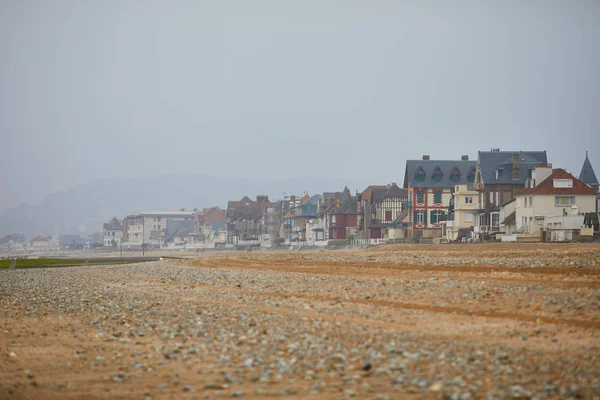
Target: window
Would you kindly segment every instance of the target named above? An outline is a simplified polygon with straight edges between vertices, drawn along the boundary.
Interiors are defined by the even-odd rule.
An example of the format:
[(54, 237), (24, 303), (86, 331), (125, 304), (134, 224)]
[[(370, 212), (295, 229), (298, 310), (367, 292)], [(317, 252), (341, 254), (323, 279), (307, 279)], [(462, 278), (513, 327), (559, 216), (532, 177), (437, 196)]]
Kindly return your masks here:
[(392, 210), (390, 209), (386, 209), (385, 212), (385, 221), (391, 221), (392, 219)]
[(423, 189), (419, 189), (417, 192), (417, 203), (422, 204), (424, 203), (424, 191)]
[(421, 210), (417, 211), (416, 210), (415, 218), (415, 222), (418, 224), (424, 224), (425, 222), (425, 211)]
[(494, 200), (494, 194), (493, 192), (489, 192), (489, 203), (492, 204), (493, 204)]
[(556, 188), (572, 188), (573, 186), (573, 180), (571, 179), (554, 179), (553, 182), (553, 187)]
[(492, 228), (499, 228), (499, 213), (493, 213), (491, 214), (492, 220), (492, 224), (491, 222)]
[(499, 192), (495, 192), (495, 205), (498, 206), (499, 204)]
[(158, 230), (161, 230), (161, 225), (158, 225)]
[(444, 215), (445, 214), (444, 211), (440, 210), (434, 210), (430, 212), (431, 217), (430, 215), (431, 224), (435, 224), (440, 222), (440, 217)]
[(424, 182), (425, 178), (425, 173), (422, 167), (420, 167), (415, 176), (415, 180), (418, 182)]
[(474, 221), (474, 217), (473, 213), (465, 213), (465, 222), (472, 222)]
[(472, 204), (473, 202), (473, 197), (471, 196), (466, 196), (465, 199), (465, 204)]
[(521, 207), (521, 200), (519, 196), (516, 200), (516, 207), (519, 208)]
[(528, 199), (526, 196), (524, 199), (524, 207), (528, 207)]
[(531, 195), (529, 198), (529, 203), (530, 207), (533, 207), (533, 198)]
[(455, 208), (458, 208), (460, 203), (460, 196), (457, 196), (455, 199)]
[(456, 183), (460, 181), (461, 176), (460, 172), (457, 167), (454, 167), (454, 168), (450, 176), (450, 179), (451, 181)]
[(475, 181), (475, 171), (474, 169), (469, 173), (468, 178), (467, 177), (469, 183), (474, 183)]
[(556, 196), (555, 199), (555, 205), (558, 206), (565, 206), (574, 205), (575, 203), (575, 198), (572, 196)]
[(442, 203), (442, 191), (440, 190), (435, 190), (434, 193), (434, 203), (438, 204), (441, 203)]
[(432, 178), (433, 181), (436, 182), (441, 182), (443, 175), (440, 168), (438, 167), (437, 167), (434, 172)]

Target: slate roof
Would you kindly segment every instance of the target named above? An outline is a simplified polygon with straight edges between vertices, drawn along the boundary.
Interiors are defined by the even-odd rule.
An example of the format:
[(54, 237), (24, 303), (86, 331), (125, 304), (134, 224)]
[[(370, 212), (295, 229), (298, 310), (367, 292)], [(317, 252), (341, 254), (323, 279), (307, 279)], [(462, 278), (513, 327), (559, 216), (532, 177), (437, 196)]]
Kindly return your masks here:
[(324, 192), (323, 195), (323, 200), (325, 201), (333, 199), (335, 196), (335, 192)]
[(406, 189), (400, 188), (396, 185), (391, 185), (383, 195), (383, 198), (398, 197), (403, 198), (407, 198), (408, 196), (408, 190)]
[(179, 231), (183, 228), (190, 232), (194, 232), (194, 226), (192, 220), (178, 220), (168, 219), (166, 229), (167, 230), (166, 234), (169, 239), (175, 236)]
[[(528, 188), (524, 189), (523, 193), (541, 195), (549, 194), (556, 195), (595, 195), (597, 194), (596, 190), (591, 188), (581, 181), (569, 173), (562, 169), (553, 169), (551, 175), (545, 179), (536, 186), (532, 188)], [(553, 180), (556, 179), (573, 179), (573, 188), (555, 188)]]
[[(547, 164), (547, 158), (546, 151), (521, 151), (517, 152), (507, 151), (479, 151), (478, 158), (479, 168), (483, 184), (524, 184), (529, 177), (529, 171), (535, 169), (536, 164)], [(519, 153), (519, 179), (513, 179), (513, 153)], [(496, 178), (496, 169), (501, 170), (497, 180)]]
[(387, 185), (369, 185), (361, 194), (362, 200), (369, 202), (370, 201), (372, 196), (373, 190), (378, 189), (387, 189)]
[[(475, 175), (476, 161), (454, 160), (407, 160), (406, 164), (404, 184), (404, 188), (412, 187), (421, 188), (453, 188), (456, 184), (469, 184), (468, 177), (470, 174)], [(450, 176), (456, 167), (460, 173), (460, 179), (456, 182), (451, 180)], [(438, 167), (442, 173), (442, 179), (438, 182), (433, 181), (433, 176)], [(417, 181), (416, 176), (422, 167), (426, 178), (421, 182)]]
[(354, 197), (349, 197), (341, 204), (339, 208), (338, 208), (332, 213), (335, 214), (357, 215), (359, 214), (358, 209), (358, 202), (356, 198)]
[(80, 236), (71, 234), (66, 234), (68, 235), (63, 235), (61, 239), (61, 243), (64, 245), (79, 245), (83, 244), (83, 240)]
[(122, 230), (123, 228), (121, 222), (115, 217), (114, 217), (109, 221), (111, 222), (105, 223), (103, 224), (104, 228), (104, 230)]
[(579, 175), (579, 180), (580, 180), (587, 185), (599, 185), (598, 179), (589, 160), (588, 156), (588, 152), (586, 150), (586, 155), (581, 171)]

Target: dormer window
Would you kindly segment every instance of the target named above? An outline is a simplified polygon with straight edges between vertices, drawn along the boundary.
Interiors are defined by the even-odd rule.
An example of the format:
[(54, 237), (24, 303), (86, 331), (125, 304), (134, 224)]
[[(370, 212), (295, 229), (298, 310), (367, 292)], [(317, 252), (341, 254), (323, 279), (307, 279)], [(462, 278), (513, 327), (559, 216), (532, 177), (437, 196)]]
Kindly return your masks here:
[(415, 180), (418, 182), (424, 182), (425, 180), (425, 172), (422, 167), (420, 167), (417, 172), (415, 176)]
[(432, 178), (433, 182), (441, 182), (443, 175), (441, 169), (438, 167), (436, 167), (433, 174)]
[(475, 179), (475, 177), (476, 173), (475, 168), (472, 168), (467, 178), (469, 183), (474, 183)]
[(460, 182), (461, 175), (460, 172), (457, 167), (454, 167), (450, 176), (450, 180), (455, 183)]

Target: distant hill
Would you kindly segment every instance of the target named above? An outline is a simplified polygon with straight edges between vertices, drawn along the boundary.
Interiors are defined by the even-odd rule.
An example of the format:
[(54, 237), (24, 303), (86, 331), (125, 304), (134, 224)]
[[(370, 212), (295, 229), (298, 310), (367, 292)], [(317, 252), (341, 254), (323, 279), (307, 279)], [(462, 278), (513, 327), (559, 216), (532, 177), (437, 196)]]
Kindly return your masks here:
[(129, 212), (139, 210), (172, 210), (201, 208), (216, 205), (225, 208), (228, 200), (236, 200), (246, 195), (253, 198), (258, 194), (268, 194), (270, 199), (283, 197), (284, 193), (301, 195), (304, 189), (312, 194), (324, 191), (341, 191), (346, 184), (353, 192), (367, 185), (361, 182), (314, 178), (296, 178), (285, 180), (253, 180), (234, 178), (225, 178), (191, 174), (189, 175), (174, 175), (129, 179), (104, 179), (81, 185), (49, 195), (40, 205), (32, 206), (25, 203), (17, 207), (7, 209), (0, 216), (0, 235), (15, 233), (23, 233), (28, 239), (38, 234), (64, 234), (68, 233), (85, 234), (102, 230), (102, 224), (114, 216), (121, 218)]

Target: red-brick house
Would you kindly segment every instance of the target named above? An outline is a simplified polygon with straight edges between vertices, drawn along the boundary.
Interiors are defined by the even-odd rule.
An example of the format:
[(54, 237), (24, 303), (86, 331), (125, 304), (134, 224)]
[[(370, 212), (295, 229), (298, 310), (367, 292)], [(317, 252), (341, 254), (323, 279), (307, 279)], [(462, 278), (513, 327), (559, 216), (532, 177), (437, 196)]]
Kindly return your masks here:
[(410, 209), (408, 234), (412, 237), (441, 237), (442, 229), (442, 222), (447, 218), (450, 202), (456, 185), (463, 184), (470, 185), (475, 181), (476, 167), (476, 162), (468, 160), (468, 156), (462, 156), (460, 160), (431, 160), (428, 155), (424, 155), (422, 160), (407, 160), (406, 165), (404, 183), (404, 188), (408, 190), (408, 204)]
[(330, 238), (336, 240), (348, 239), (355, 235), (359, 228), (359, 217), (361, 213), (360, 203), (357, 197), (349, 196), (341, 203), (341, 205), (331, 212)]

